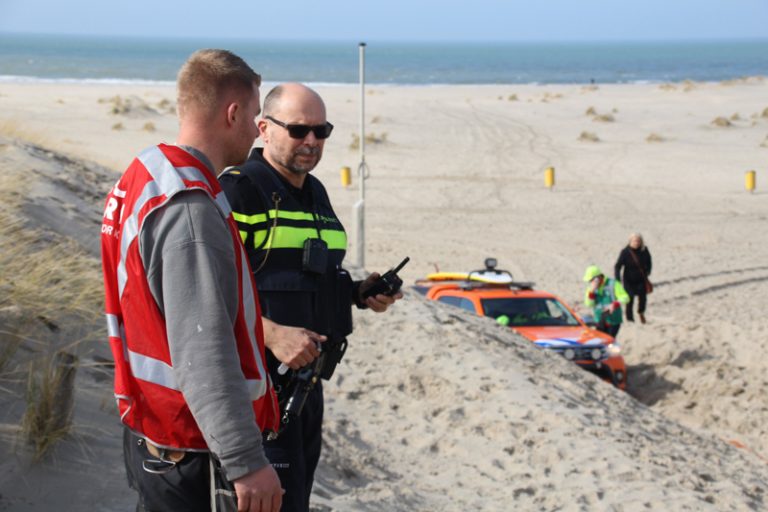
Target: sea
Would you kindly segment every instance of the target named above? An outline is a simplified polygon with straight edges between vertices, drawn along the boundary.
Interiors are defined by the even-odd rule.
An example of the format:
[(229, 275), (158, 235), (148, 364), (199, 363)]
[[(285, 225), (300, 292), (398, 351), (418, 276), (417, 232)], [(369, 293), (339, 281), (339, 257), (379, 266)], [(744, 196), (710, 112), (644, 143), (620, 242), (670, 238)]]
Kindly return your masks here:
[(643, 83), (694, 81), (719, 81), (751, 76), (768, 76), (768, 40), (620, 42), (406, 42), (213, 40), (195, 39), (143, 39), (0, 33), (0, 82), (46, 81), (50, 82), (141, 83), (172, 83), (180, 66), (193, 51), (200, 48), (226, 48), (240, 55), (268, 82), (298, 81), (315, 84), (359, 84), (361, 55), (366, 83), (385, 85), (479, 84), (542, 84)]

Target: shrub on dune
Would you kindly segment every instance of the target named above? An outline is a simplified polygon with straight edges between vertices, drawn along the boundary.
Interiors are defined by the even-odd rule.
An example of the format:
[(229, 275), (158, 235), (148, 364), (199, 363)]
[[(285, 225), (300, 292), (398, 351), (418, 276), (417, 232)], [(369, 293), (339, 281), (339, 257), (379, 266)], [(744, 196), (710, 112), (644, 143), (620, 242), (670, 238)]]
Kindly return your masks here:
[(711, 121), (711, 124), (718, 127), (728, 127), (732, 126), (732, 124), (727, 118), (720, 116)]
[(578, 139), (579, 141), (586, 142), (599, 142), (600, 140), (598, 136), (594, 133), (585, 131), (582, 131)]
[(614, 122), (615, 120), (614, 116), (611, 114), (601, 114), (603, 115), (598, 115), (593, 118), (593, 121), (598, 122)]
[(662, 136), (655, 133), (650, 133), (646, 138), (646, 142), (651, 143), (663, 142), (665, 140)]

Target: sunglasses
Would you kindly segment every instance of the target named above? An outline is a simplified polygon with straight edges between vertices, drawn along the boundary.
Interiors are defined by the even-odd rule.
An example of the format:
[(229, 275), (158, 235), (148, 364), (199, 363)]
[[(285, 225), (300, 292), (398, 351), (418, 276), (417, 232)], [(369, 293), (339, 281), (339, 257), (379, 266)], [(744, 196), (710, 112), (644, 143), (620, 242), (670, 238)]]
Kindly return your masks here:
[(290, 137), (296, 139), (304, 139), (311, 131), (317, 139), (325, 139), (329, 137), (333, 129), (333, 125), (328, 122), (322, 125), (317, 125), (313, 126), (301, 124), (287, 124), (276, 119), (270, 116), (265, 116), (265, 118), (286, 129)]

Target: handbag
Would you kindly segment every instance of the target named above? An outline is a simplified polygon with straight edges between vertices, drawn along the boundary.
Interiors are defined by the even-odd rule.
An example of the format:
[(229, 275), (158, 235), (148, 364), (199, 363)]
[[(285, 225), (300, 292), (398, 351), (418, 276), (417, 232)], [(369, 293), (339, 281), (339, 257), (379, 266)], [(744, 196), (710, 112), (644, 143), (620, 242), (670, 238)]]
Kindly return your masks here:
[(637, 267), (640, 271), (643, 276), (645, 283), (645, 291), (647, 295), (653, 292), (653, 286), (644, 271), (637, 257), (633, 251), (629, 248), (629, 253)]

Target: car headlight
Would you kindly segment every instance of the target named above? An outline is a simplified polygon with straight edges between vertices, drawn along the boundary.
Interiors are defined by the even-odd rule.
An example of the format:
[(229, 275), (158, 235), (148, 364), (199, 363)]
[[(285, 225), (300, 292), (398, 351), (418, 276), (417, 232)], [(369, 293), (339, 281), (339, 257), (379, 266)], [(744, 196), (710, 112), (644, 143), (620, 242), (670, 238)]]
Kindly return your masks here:
[(594, 348), (591, 352), (591, 356), (593, 360), (597, 361), (601, 359), (602, 357), (602, 351), (598, 348)]
[(575, 351), (572, 349), (568, 348), (563, 352), (563, 356), (567, 359), (569, 360), (573, 360), (575, 357)]
[(619, 344), (617, 343), (611, 343), (613, 344), (609, 344), (606, 348), (607, 356), (612, 357), (619, 356), (621, 353), (621, 348)]

